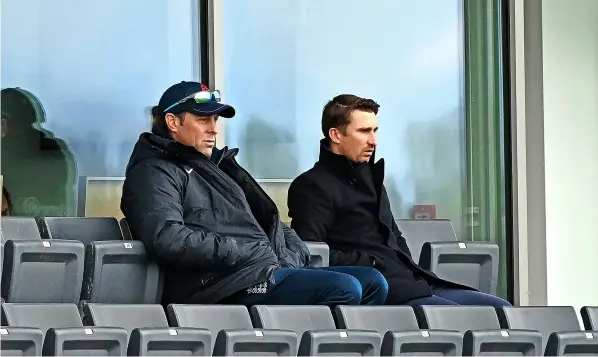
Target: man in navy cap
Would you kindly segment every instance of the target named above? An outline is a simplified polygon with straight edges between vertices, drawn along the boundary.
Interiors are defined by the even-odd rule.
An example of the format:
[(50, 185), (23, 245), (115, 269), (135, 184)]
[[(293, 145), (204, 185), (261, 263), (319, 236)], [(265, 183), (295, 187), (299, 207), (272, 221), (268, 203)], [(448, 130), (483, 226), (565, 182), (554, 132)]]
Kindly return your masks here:
[(236, 114), (234, 108), (221, 102), (219, 92), (210, 90), (204, 84), (193, 82), (181, 82), (168, 88), (152, 111), (154, 122), (151, 133), (143, 133), (136, 144), (127, 167), (121, 206), (134, 238), (144, 242), (149, 253), (166, 272), (162, 303), (226, 303), (252, 305), (257, 304), (321, 304), (332, 306), (343, 304), (383, 304), (388, 290), (386, 280), (377, 270), (367, 267), (308, 268), (309, 254), (305, 245), (295, 232), (281, 222), (276, 206), (249, 173), (240, 166), (235, 159), (239, 149), (215, 149), (217, 122), (220, 117), (231, 118)]

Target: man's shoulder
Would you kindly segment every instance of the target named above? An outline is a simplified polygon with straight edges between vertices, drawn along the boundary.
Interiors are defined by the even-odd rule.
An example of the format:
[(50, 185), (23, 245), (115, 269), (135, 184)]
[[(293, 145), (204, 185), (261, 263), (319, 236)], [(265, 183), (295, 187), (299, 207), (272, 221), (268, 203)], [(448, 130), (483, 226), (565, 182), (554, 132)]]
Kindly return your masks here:
[(185, 167), (165, 158), (157, 157), (149, 157), (128, 168), (125, 175), (125, 181), (132, 179), (136, 180), (143, 179), (150, 179), (160, 176), (167, 176), (172, 178), (176, 178), (184, 174)]
[(322, 167), (316, 163), (316, 165), (310, 169), (304, 172), (295, 178), (291, 184), (288, 192), (294, 191), (296, 192), (310, 189), (312, 190), (316, 189), (323, 190), (330, 185), (327, 178), (329, 174), (326, 169)]

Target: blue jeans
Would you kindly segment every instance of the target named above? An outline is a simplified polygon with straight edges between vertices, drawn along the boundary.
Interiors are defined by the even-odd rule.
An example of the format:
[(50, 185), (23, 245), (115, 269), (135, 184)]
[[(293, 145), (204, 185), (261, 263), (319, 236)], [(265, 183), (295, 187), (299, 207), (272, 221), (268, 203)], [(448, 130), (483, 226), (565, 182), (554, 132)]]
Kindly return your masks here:
[(344, 266), (340, 267), (308, 268), (293, 269), (289, 268), (279, 268), (274, 273), (275, 283), (269, 285), (266, 293), (246, 294), (241, 294), (226, 302), (250, 306), (260, 304), (277, 305), (326, 305), (333, 308), (337, 305), (384, 305), (388, 291), (388, 285), (386, 280), (380, 272), (375, 269), (367, 267)]
[(405, 303), (414, 307), (425, 305), (464, 305), (487, 306), (491, 306), (496, 308), (506, 306), (512, 306), (509, 302), (496, 296), (476, 291), (460, 289), (442, 289), (433, 287), (432, 290), (433, 295), (428, 297), (418, 298), (409, 301)]

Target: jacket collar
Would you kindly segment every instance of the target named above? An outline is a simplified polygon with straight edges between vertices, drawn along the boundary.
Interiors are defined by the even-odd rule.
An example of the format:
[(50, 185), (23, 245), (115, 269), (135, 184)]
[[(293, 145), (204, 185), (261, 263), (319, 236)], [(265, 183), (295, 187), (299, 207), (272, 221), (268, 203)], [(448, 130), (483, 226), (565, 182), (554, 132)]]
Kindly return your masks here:
[(351, 161), (346, 157), (333, 152), (329, 149), (326, 138), (320, 141), (320, 146), (319, 163), (326, 167), (330, 170), (350, 180), (355, 179), (360, 175), (361, 170), (362, 170), (369, 166), (372, 173), (375, 177), (384, 177), (384, 160), (382, 159), (375, 163), (375, 150), (368, 163), (359, 163), (357, 164)]

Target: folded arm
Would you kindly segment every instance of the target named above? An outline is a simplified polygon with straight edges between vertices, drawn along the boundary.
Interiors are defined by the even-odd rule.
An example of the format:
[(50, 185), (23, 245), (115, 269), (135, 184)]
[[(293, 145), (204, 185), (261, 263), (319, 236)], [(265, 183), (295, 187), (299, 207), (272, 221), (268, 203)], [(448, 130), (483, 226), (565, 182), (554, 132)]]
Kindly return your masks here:
[(178, 176), (174, 170), (167, 170), (157, 165), (149, 163), (142, 163), (129, 171), (123, 189), (121, 208), (135, 237), (143, 241), (147, 248), (152, 251), (160, 262), (178, 267), (204, 269), (223, 269), (232, 268), (246, 260), (248, 253), (239, 247), (240, 243), (233, 239), (207, 230), (191, 229), (185, 226), (183, 216), (182, 196), (186, 179), (184, 175)]
[[(327, 243), (327, 236), (329, 231), (334, 223), (335, 209), (333, 202), (327, 197), (326, 193), (319, 185), (304, 177), (300, 176), (291, 184), (288, 194), (288, 201), (289, 215), (292, 219), (291, 226), (297, 233), (300, 238), (306, 241), (322, 242)], [(341, 266), (373, 266), (375, 262), (373, 258), (356, 250), (339, 250), (330, 248), (330, 265)]]
[(282, 224), (285, 241), (285, 254), (292, 259), (285, 261), (280, 260), (281, 267), (291, 267), (295, 268), (304, 267), (309, 264), (310, 256), (309, 251), (307, 247), (304, 242), (300, 239), (296, 232), (285, 224), (281, 222)]

